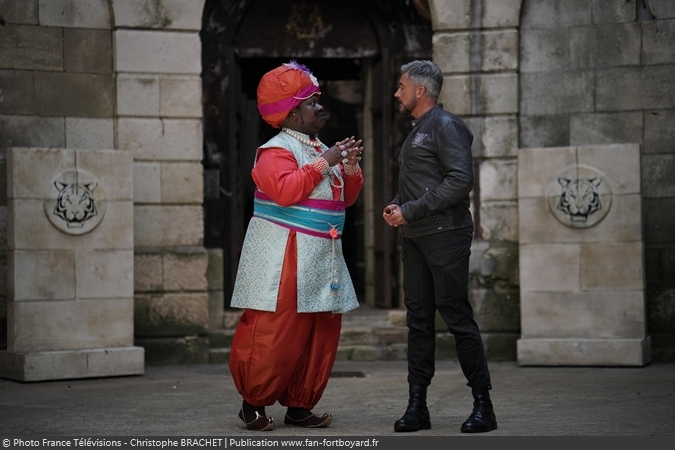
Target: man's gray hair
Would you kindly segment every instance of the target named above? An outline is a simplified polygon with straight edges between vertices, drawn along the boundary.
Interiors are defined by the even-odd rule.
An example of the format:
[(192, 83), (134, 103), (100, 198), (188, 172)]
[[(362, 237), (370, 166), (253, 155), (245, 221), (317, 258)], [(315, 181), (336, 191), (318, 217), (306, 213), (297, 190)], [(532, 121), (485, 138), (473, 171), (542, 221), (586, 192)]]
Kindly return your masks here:
[(401, 66), (400, 71), (401, 74), (407, 73), (410, 80), (413, 84), (424, 87), (428, 96), (437, 102), (443, 82), (443, 75), (441, 70), (434, 62), (426, 60), (415, 60)]

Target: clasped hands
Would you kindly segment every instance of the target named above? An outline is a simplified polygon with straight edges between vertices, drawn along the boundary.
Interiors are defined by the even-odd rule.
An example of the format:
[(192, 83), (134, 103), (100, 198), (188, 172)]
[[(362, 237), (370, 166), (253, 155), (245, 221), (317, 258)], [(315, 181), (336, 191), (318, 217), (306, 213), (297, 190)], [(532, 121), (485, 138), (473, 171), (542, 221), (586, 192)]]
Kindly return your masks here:
[(338, 141), (338, 142), (321, 155), (327, 161), (331, 167), (341, 162), (342, 164), (356, 165), (361, 159), (361, 154), (363, 150), (361, 139), (355, 140), (354, 136)]
[(406, 220), (403, 216), (400, 209), (399, 205), (395, 204), (391, 204), (384, 208), (383, 214), (383, 218), (391, 227), (396, 227), (407, 224)]

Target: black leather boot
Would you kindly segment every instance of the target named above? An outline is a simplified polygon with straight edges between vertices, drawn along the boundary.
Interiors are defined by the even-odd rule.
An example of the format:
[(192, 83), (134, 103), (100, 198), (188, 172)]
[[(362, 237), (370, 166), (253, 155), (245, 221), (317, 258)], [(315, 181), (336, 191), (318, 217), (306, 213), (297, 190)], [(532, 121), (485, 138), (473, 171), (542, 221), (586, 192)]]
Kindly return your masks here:
[(397, 432), (406, 432), (417, 431), (421, 429), (431, 429), (430, 416), (426, 403), (427, 387), (420, 385), (409, 385), (409, 400), (407, 408), (402, 418), (395, 422), (394, 429)]
[(461, 425), (461, 431), (467, 433), (473, 433), (486, 432), (497, 429), (497, 424), (496, 417), (493, 410), (493, 406), (487, 389), (482, 391), (473, 393), (474, 400), (472, 413), (466, 421)]

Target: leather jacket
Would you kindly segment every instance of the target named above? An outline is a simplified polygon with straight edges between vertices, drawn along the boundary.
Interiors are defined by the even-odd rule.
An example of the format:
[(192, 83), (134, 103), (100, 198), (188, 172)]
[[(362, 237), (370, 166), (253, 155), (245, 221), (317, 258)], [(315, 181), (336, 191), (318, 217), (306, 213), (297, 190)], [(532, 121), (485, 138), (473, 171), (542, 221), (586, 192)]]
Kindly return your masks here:
[(473, 187), (474, 178), (471, 148), (473, 136), (466, 124), (458, 117), (444, 109), (440, 103), (412, 122), (412, 128), (402, 146), (398, 159), (399, 169), (398, 194), (391, 203), (400, 205), (402, 215), (408, 223), (399, 227), (402, 237), (415, 237), (474, 225), (469, 208), (470, 204), (469, 194)]

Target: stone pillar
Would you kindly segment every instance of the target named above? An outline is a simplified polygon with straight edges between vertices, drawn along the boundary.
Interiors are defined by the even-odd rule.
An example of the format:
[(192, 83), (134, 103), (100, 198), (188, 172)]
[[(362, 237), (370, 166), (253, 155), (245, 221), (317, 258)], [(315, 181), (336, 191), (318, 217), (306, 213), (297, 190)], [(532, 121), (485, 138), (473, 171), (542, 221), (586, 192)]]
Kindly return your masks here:
[(518, 153), (518, 174), (521, 308), (521, 337), (517, 344), (519, 365), (640, 366), (650, 363), (650, 340), (646, 333), (643, 249), (641, 209), (640, 147), (636, 143), (598, 146), (520, 149)]
[(7, 152), (8, 205), (7, 234), (8, 258), (8, 317), (7, 350), (0, 352), (0, 377), (23, 381), (33, 381), (144, 374), (144, 349), (134, 345), (134, 240), (132, 170), (132, 155), (128, 151), (21, 148), (9, 148)]

